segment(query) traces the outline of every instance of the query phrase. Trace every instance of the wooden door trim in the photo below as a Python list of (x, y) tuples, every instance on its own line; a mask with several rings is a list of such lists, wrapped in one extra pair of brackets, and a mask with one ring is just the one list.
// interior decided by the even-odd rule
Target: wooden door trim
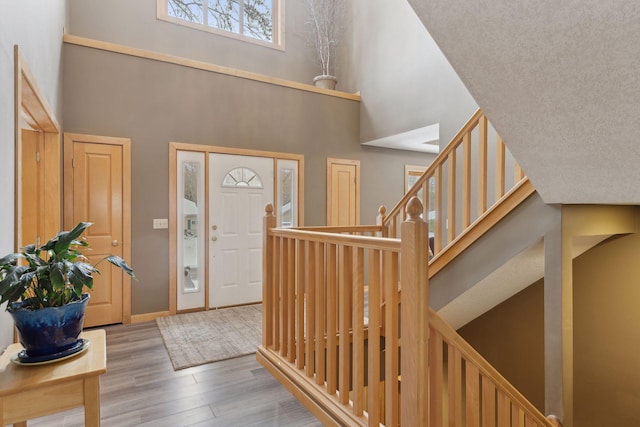
[(360, 225), (360, 161), (358, 160), (345, 159), (331, 158), (327, 158), (327, 164), (326, 171), (327, 175), (326, 204), (326, 223), (327, 225), (331, 224), (332, 216), (332, 182), (331, 171), (333, 165), (344, 165), (355, 166), (356, 170), (355, 197), (356, 223), (355, 225)]
[(23, 119), (32, 130), (43, 132), (44, 144), (44, 181), (47, 212), (44, 221), (44, 239), (52, 238), (60, 229), (62, 224), (61, 163), (60, 127), (53, 111), (42, 94), (32, 73), (25, 59), (21, 53), (18, 45), (14, 45), (14, 122), (15, 156), (14, 192), (15, 196), (14, 205), (14, 249), (18, 251), (22, 240), (22, 202), (23, 198), (21, 182), (22, 172), (22, 127), (21, 123)]
[[(64, 133), (64, 220), (65, 228), (69, 229), (75, 225), (73, 219), (73, 145), (75, 141), (96, 144), (118, 145), (122, 147), (122, 186), (122, 231), (123, 235), (122, 248), (123, 258), (131, 264), (131, 140), (127, 138), (112, 137), (70, 133)], [(123, 273), (122, 311), (124, 324), (131, 324), (131, 278)]]
[[(229, 154), (256, 157), (266, 157), (274, 159), (274, 180), (277, 179), (275, 171), (277, 159), (298, 160), (298, 226), (304, 226), (304, 155), (289, 153), (227, 147), (194, 144), (174, 142), (169, 142), (169, 177), (170, 181), (169, 192), (169, 315), (177, 314), (177, 273), (176, 269), (177, 259), (177, 235), (176, 231), (177, 211), (177, 194), (176, 190), (177, 176), (177, 151), (193, 151), (205, 153), (205, 177), (209, 175), (209, 154)], [(205, 244), (205, 269), (204, 273), (206, 278), (205, 287), (205, 307), (208, 307), (208, 290), (209, 286), (208, 280), (209, 270), (208, 266), (209, 252), (209, 245)], [(205, 206), (205, 230), (209, 231), (209, 202)], [(208, 201), (209, 187), (208, 179), (205, 179), (205, 192)], [(274, 192), (278, 186), (274, 184)]]

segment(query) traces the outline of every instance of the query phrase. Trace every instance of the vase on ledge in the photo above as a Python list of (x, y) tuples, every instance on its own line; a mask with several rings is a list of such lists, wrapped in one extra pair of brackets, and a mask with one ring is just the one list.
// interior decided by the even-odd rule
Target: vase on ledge
[(337, 84), (337, 80), (335, 76), (329, 75), (320, 75), (313, 78), (314, 85), (319, 88), (334, 90)]

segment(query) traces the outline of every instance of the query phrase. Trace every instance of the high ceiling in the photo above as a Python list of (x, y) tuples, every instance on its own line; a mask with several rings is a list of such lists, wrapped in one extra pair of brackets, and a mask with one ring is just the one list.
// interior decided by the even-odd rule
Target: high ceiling
[(430, 33), (523, 168), (546, 203), (640, 204), (640, 3), (636, 0), (545, 0), (524, 2), (509, 0), (408, 0)]

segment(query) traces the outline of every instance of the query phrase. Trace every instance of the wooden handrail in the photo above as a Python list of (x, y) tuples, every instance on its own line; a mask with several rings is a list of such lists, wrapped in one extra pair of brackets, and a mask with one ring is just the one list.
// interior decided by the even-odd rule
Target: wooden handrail
[[(466, 364), (467, 378), (472, 365), (472, 371), (477, 373), (479, 380), (474, 377), (473, 381), (479, 381), (478, 386), (482, 388), (486, 382), (488, 393), (485, 389), (484, 401), (477, 404), (486, 404), (487, 399), (493, 400), (498, 394), (507, 401), (496, 403), (500, 406), (508, 402), (511, 408), (502, 407), (509, 412), (509, 420), (505, 418), (504, 423), (489, 423), (489, 425), (502, 425), (509, 426), (514, 413), (536, 423), (526, 425), (537, 425), (553, 427), (553, 422), (547, 418), (512, 385), (488, 362), (450, 326), (434, 311), (430, 308), (429, 320), (432, 330), (431, 337), (432, 343), (441, 340), (438, 346), (440, 351), (444, 342), (448, 346), (449, 362), (446, 368), (443, 363), (440, 367), (450, 372), (456, 367), (452, 366), (452, 359), (451, 354), (457, 355)], [(438, 390), (434, 390), (432, 378), (431, 387), (432, 395), (449, 397), (454, 393), (448, 394), (453, 387), (452, 380), (465, 380), (452, 375), (446, 390), (443, 386)], [(480, 407), (470, 409), (468, 401), (466, 411), (480, 411)], [(436, 369), (432, 369), (432, 375), (443, 375), (442, 371), (438, 373)], [(500, 418), (500, 414), (495, 414), (494, 418)], [(452, 406), (450, 401), (448, 407)], [(455, 415), (449, 413), (450, 417)]]
[[(415, 196), (407, 205), (407, 219), (401, 225), (401, 239), (357, 235), (364, 227), (332, 227), (336, 233), (326, 232), (332, 228), (292, 229), (276, 229), (272, 206), (268, 205), (264, 224), (263, 341), (257, 352), (257, 359), (326, 425), (387, 426), (409, 425), (452, 426), (477, 425), (501, 427), (530, 426), (554, 426), (428, 306), (426, 223), (419, 217), (424, 208)], [(379, 233), (377, 227), (365, 227), (370, 232)]]
[[(523, 200), (535, 191), (524, 174), (521, 168), (507, 150), (502, 139), (496, 134), (495, 142), (490, 143), (488, 139), (490, 124), (481, 110), (477, 110), (469, 120), (441, 152), (413, 186), (387, 215), (382, 210), (379, 221), (385, 229), (381, 234), (399, 238), (399, 223), (403, 220), (402, 215), (410, 199), (415, 196), (420, 197), (423, 203), (423, 218), (428, 218), (430, 214), (436, 215), (429, 231), (433, 239), (433, 254), (432, 265), (444, 253), (455, 247), (458, 254), (476, 240), (479, 234), (468, 232), (481, 222), (487, 225), (486, 217), (489, 212), (496, 212), (506, 215)], [(490, 192), (488, 162), (489, 157), (495, 158), (493, 172), (494, 181)], [(514, 166), (513, 178), (507, 178), (506, 167), (507, 162), (512, 162)], [(506, 209), (504, 203), (517, 200)], [(429, 271), (432, 276), (440, 269), (436, 268)], [(518, 198), (510, 196), (518, 189)], [(502, 204), (501, 210), (495, 208)]]

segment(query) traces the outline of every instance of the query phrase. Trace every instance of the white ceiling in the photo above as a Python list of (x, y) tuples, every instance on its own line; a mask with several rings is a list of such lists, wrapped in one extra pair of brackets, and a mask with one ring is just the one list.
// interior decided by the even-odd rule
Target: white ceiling
[(495, 0), (408, 0), (479, 105), (487, 115), (546, 203), (640, 204), (640, 40), (640, 3), (636, 0), (549, 0), (531, 1)]
[(396, 149), (424, 152), (435, 154), (439, 154), (439, 123), (415, 129), (405, 132), (365, 142), (361, 145), (375, 146)]

